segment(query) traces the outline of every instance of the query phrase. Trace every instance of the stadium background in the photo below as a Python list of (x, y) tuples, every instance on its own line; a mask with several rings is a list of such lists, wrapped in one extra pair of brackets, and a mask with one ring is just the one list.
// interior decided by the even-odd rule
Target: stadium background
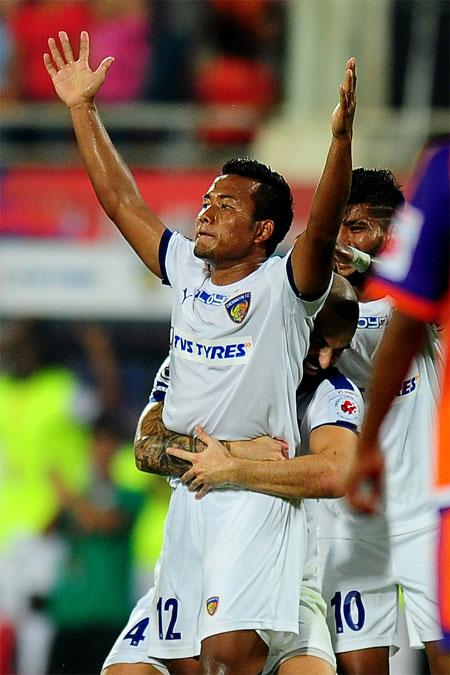
[[(284, 249), (305, 225), (313, 190), (321, 170), (329, 140), (329, 122), (346, 58), (354, 54), (358, 60), (358, 108), (355, 126), (354, 166), (389, 166), (405, 183), (419, 150), (429, 137), (449, 132), (449, 4), (444, 0), (173, 0), (2, 0), (0, 7), (1, 195), (0, 308), (3, 355), (0, 382), (4, 413), (0, 417), (0, 615), (2, 638), (0, 672), (8, 672), (9, 646), (16, 644), (13, 672), (39, 675), (36, 658), (30, 663), (28, 654), (40, 644), (45, 662), (45, 642), (52, 635), (43, 600), (58, 573), (58, 563), (49, 563), (47, 530), (61, 506), (50, 473), (57, 471), (73, 492), (82, 494), (89, 480), (93, 414), (72, 416), (67, 405), (65, 424), (82, 438), (74, 450), (51, 422), (33, 436), (36, 419), (52, 406), (44, 397), (25, 393), (24, 382), (38, 394), (32, 377), (55, 369), (73, 380), (93, 410), (115, 416), (121, 438), (113, 462), (113, 481), (143, 495), (143, 505), (132, 533), (134, 596), (146, 587), (158, 552), (168, 493), (162, 480), (140, 475), (134, 468), (130, 444), (139, 412), (145, 404), (157, 368), (167, 352), (170, 292), (151, 276), (101, 212), (79, 159), (66, 109), (56, 102), (40, 59), (48, 36), (63, 28), (77, 35), (81, 27), (90, 29), (94, 65), (110, 53), (116, 58), (99, 104), (104, 120), (147, 200), (165, 224), (190, 236), (201, 196), (226, 159), (248, 153), (282, 172), (294, 186), (295, 224)], [(17, 389), (11, 394), (8, 351), (15, 342), (16, 357), (27, 339), (42, 347), (32, 374), (16, 376)], [(397, 665), (397, 672), (421, 672), (419, 660)]]

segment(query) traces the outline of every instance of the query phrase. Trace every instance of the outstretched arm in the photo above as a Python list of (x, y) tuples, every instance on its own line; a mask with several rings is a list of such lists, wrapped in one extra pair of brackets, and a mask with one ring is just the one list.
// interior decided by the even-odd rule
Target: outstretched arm
[(204, 432), (201, 428), (197, 428), (196, 433), (206, 446), (201, 455), (190, 456), (183, 450), (171, 448), (168, 451), (171, 456), (191, 463), (192, 467), (182, 476), (182, 481), (189, 485), (189, 490), (197, 492), (197, 497), (201, 498), (213, 487), (235, 486), (287, 498), (331, 498), (343, 496), (346, 480), (357, 441), (356, 433), (346, 428), (333, 425), (324, 425), (312, 431), (310, 435), (310, 449), (312, 454), (302, 456), (283, 462), (275, 462), (236, 458), (232, 456), (228, 449), (218, 441)]
[(347, 488), (347, 497), (352, 507), (360, 512), (371, 514), (377, 511), (380, 504), (384, 463), (378, 440), (379, 429), (394, 399), (401, 387), (413, 358), (420, 350), (424, 343), (426, 335), (426, 324), (403, 313), (395, 309), (377, 350), (372, 370), (373, 376), (369, 385), (370, 391), (363, 428)]
[[(205, 444), (199, 436), (189, 436), (170, 431), (164, 425), (162, 420), (163, 402), (149, 404), (144, 411), (138, 424), (138, 430), (134, 445), (135, 457), (137, 468), (142, 471), (161, 475), (181, 477), (190, 467), (190, 457), (192, 453), (201, 453), (205, 448)], [(248, 441), (239, 441), (225, 442), (221, 447), (225, 448), (233, 456), (243, 458), (252, 457), (256, 459), (281, 460), (285, 458), (287, 444), (282, 441), (268, 437), (263, 437)], [(180, 449), (187, 453), (188, 461), (173, 456), (166, 451), (172, 447)]]
[(344, 83), (340, 85), (339, 95), (339, 103), (333, 113), (332, 122), (332, 139), (323, 173), (315, 193), (306, 230), (298, 238), (294, 246), (291, 259), (295, 285), (302, 295), (313, 296), (325, 290), (331, 276), (335, 244), (350, 190), (352, 167), (351, 148), (354, 116), (356, 104), (356, 67), (355, 58), (347, 60)]
[(52, 36), (48, 41), (51, 56), (44, 53), (45, 66), (53, 82), (57, 94), (70, 110), (79, 148), (98, 199), (104, 210), (148, 268), (158, 276), (162, 276), (158, 259), (160, 241), (165, 228), (156, 215), (149, 210), (140, 193), (132, 175), (113, 145), (101, 121), (95, 102), (95, 95), (103, 83), (109, 68), (114, 61), (114, 57), (106, 57), (96, 70), (92, 71), (89, 65), (89, 37), (87, 32), (83, 31), (80, 38), (79, 59), (75, 60), (70, 42), (66, 33), (62, 30), (59, 34), (60, 48)]

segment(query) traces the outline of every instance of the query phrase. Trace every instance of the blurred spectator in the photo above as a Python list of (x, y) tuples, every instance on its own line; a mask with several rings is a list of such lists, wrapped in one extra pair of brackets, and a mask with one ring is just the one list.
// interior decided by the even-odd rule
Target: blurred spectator
[(283, 37), (283, 15), (285, 2), (278, 0), (208, 0), (210, 17), (209, 26), (216, 49), (223, 53), (238, 55), (253, 59), (257, 58), (269, 65), (277, 68), (282, 51)]
[(131, 530), (142, 504), (142, 493), (124, 489), (116, 484), (112, 477), (113, 458), (121, 443), (121, 436), (114, 419), (104, 416), (94, 424), (92, 431), (90, 466), (90, 481), (83, 495), (77, 495), (68, 490), (58, 474), (53, 474), (53, 481), (62, 507), (54, 525), (63, 537), (67, 552), (55, 585), (49, 597), (48, 612), (57, 626), (50, 658), (49, 671), (52, 675), (61, 672), (74, 675), (90, 674), (99, 672), (103, 661), (128, 616), (133, 603), (132, 582)]
[(11, 21), (10, 25), (15, 43), (16, 54), (15, 73), (17, 90), (20, 98), (27, 100), (42, 101), (54, 101), (54, 89), (43, 66), (42, 55), (48, 48), (47, 41), (48, 37), (57, 35), (60, 30), (66, 30), (70, 39), (74, 44), (78, 44), (81, 30), (85, 30), (90, 23), (91, 12), (88, 0), (25, 0), (17, 3), (15, 10), (10, 15)]
[(97, 97), (99, 101), (112, 102), (136, 101), (143, 97), (151, 75), (152, 55), (150, 36), (150, 6), (148, 0), (92, 0), (93, 17), (89, 29), (91, 40), (91, 61), (95, 68), (107, 56), (115, 56), (116, 60), (108, 76)]
[[(0, 539), (1, 560), (0, 581), (0, 614), (21, 625), (29, 618), (29, 602), (31, 594), (48, 586), (51, 565), (48, 558), (55, 559), (50, 545), (41, 546), (40, 535), (53, 519), (59, 508), (58, 496), (49, 477), (49, 472), (57, 472), (67, 489), (80, 493), (88, 479), (88, 455), (89, 425), (104, 408), (113, 410), (118, 397), (116, 364), (106, 336), (95, 326), (79, 327), (78, 336), (95, 385), (87, 387), (75, 373), (66, 367), (55, 367), (46, 353), (45, 335), (37, 321), (15, 321), (3, 325), (0, 334), (1, 369), (0, 374)], [(33, 563), (32, 567), (21, 563), (21, 575), (14, 574), (18, 561), (28, 562), (29, 558)]]
[(199, 137), (211, 145), (246, 145), (252, 142), (258, 125), (264, 115), (268, 113), (277, 97), (275, 77), (271, 69), (261, 62), (238, 56), (218, 55), (205, 62), (199, 69), (196, 91), (199, 102), (208, 107), (212, 120), (199, 130)]
[(199, 130), (200, 138), (210, 144), (219, 145), (246, 145), (252, 142), (259, 123), (279, 98), (280, 88), (279, 64), (283, 34), (282, 27), (283, 3), (266, 0), (209, 0), (209, 25), (207, 30), (211, 51), (200, 65), (196, 79), (195, 89), (198, 101), (211, 109), (212, 121)]
[(14, 38), (10, 21), (10, 16), (13, 12), (18, 0), (3, 0), (0, 4), (0, 103), (10, 103), (16, 100), (17, 96), (17, 82), (14, 73), (14, 68), (16, 60), (16, 51)]
[(152, 76), (147, 92), (147, 99), (155, 101), (183, 101), (192, 100), (193, 94), (193, 76), (195, 65), (195, 58), (200, 44), (204, 41), (198, 37), (204, 33), (203, 19), (205, 2), (192, 2), (188, 3), (184, 0), (152, 0), (152, 31), (154, 47)]

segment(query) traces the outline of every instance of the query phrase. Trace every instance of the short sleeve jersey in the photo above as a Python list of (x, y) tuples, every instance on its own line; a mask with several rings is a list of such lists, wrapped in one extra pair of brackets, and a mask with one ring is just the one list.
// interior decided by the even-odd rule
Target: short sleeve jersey
[(309, 302), (301, 299), (295, 289), (289, 257), (270, 257), (254, 272), (236, 283), (220, 286), (212, 283), (207, 265), (193, 255), (193, 242), (179, 234), (166, 231), (161, 243), (160, 264), (163, 274), (174, 290), (170, 344), (170, 371), (171, 383), (165, 400), (164, 422), (168, 429), (191, 435), (196, 424), (201, 424), (207, 432), (222, 440), (248, 439), (264, 435), (284, 438), (289, 443), (290, 453), (294, 454), (299, 441), (296, 412), (296, 391), (302, 377), (302, 362), (307, 352), (313, 319), (323, 304), (328, 290), (317, 300)]
[[(352, 430), (356, 433), (360, 431), (364, 412), (364, 406), (361, 394), (355, 385), (336, 368), (332, 368), (314, 392), (308, 392), (300, 393), (297, 400), (298, 408), (298, 418), (301, 436), (301, 447), (298, 454), (303, 455), (310, 454), (309, 438), (312, 431), (321, 426), (326, 425), (341, 426)], [(317, 559), (315, 552), (317, 545), (317, 514), (322, 532), (324, 528), (334, 531), (335, 527), (335, 518), (340, 512), (343, 500), (339, 499), (304, 500), (309, 531), (307, 565), (304, 572), (304, 576), (314, 578), (317, 573), (316, 567)]]
[[(416, 179), (411, 198), (396, 220), (392, 240), (377, 264), (369, 288), (376, 292), (388, 292), (400, 310), (416, 318), (448, 326), (450, 310), (449, 287), (450, 231), (450, 142), (426, 152), (416, 172)], [(446, 330), (446, 353), (443, 382), (443, 392), (440, 404), (440, 435), (436, 477), (436, 486), (444, 501), (450, 502), (450, 456), (448, 452), (450, 441), (450, 375), (449, 338)]]
[[(438, 393), (437, 352), (434, 358), (427, 352), (415, 358), (386, 418), (380, 432), (381, 445), (386, 462), (385, 481), (385, 500), (382, 519), (372, 518), (367, 527), (365, 518), (359, 518), (362, 527), (373, 529), (382, 528), (384, 518), (388, 519), (392, 533), (405, 532), (420, 526), (428, 526), (436, 519), (430, 504), (430, 491), (432, 468), (431, 455), (423, 450), (430, 447), (432, 440), (433, 424)], [(367, 399), (367, 385), (372, 373), (373, 359), (392, 312), (392, 303), (387, 297), (369, 302), (359, 303), (360, 314), (357, 328), (349, 349), (344, 352), (339, 360), (339, 369), (356, 384)], [(356, 527), (358, 519), (352, 516), (352, 526)]]

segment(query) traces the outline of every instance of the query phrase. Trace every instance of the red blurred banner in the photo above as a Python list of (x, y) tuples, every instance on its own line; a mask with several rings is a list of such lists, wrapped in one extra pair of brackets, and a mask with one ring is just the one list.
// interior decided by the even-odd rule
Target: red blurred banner
[[(5, 171), (1, 177), (1, 198), (2, 212), (0, 231), (3, 236), (87, 240), (107, 239), (114, 236), (114, 230), (99, 205), (84, 169), (45, 168), (22, 168)], [(155, 171), (139, 169), (133, 172), (144, 198), (153, 210), (170, 229), (178, 229), (187, 235), (191, 235), (196, 214), (200, 207), (202, 198), (215, 176), (214, 171)], [(309, 185), (302, 187), (294, 184), (295, 221), (294, 230), (289, 240), (305, 226), (314, 188)]]

